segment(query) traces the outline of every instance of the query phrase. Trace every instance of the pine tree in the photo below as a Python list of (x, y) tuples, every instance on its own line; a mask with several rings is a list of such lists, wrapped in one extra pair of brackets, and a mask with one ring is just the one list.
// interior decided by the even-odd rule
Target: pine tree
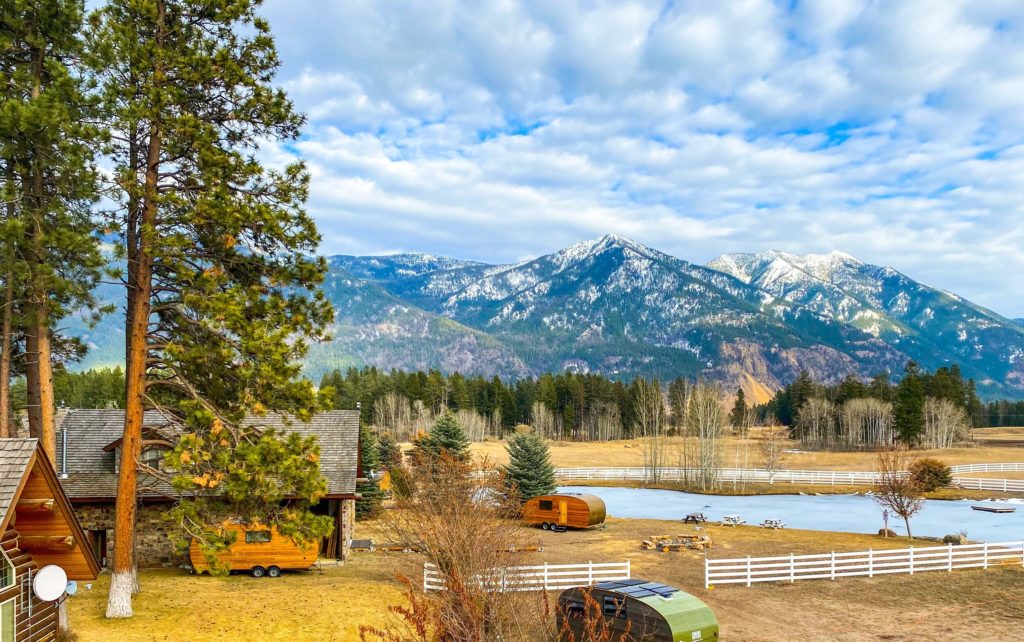
[(748, 408), (746, 403), (744, 391), (740, 388), (737, 388), (736, 399), (730, 414), (730, 422), (734, 428), (741, 428), (746, 426)]
[(900, 439), (907, 444), (915, 444), (924, 428), (924, 405), (926, 396), (924, 380), (920, 368), (914, 361), (910, 360), (905, 367), (904, 374), (897, 387), (893, 410), (895, 427)]
[(452, 412), (446, 410), (436, 421), (427, 434), (418, 440), (413, 454), (413, 458), (416, 465), (428, 465), (440, 457), (444, 456), (465, 462), (469, 460), (471, 455), (469, 449), (470, 443), (463, 429)]
[(356, 520), (370, 519), (378, 515), (380, 510), (384, 492), (380, 491), (379, 482), (371, 476), (381, 472), (382, 463), (380, 457), (381, 451), (380, 442), (369, 428), (365, 425), (360, 425), (360, 445), (361, 465), (364, 477), (368, 477), (369, 481), (357, 484), (357, 491), (360, 495), (355, 504)]
[[(3, 200), (8, 205), (0, 240), (5, 247), (0, 258), (1, 277), (5, 283), (4, 328), (19, 324), (24, 341), (30, 433), (40, 440), (51, 461), (55, 461), (53, 358), (65, 347), (79, 348), (54, 335), (55, 324), (73, 309), (90, 309), (94, 303), (92, 293), (104, 262), (94, 230), (91, 208), (99, 193), (93, 157), (100, 133), (93, 125), (92, 101), (87, 97), (81, 68), (83, 9), (81, 0), (26, 0), (0, 4), (0, 80), (3, 104), (0, 110), (0, 158), (4, 159)], [(12, 349), (13, 330), (2, 333), (5, 361)], [(20, 302), (20, 314), (14, 315), (14, 301)], [(13, 257), (20, 257), (22, 267), (12, 265)]]
[(530, 432), (517, 434), (510, 439), (507, 446), (509, 464), (501, 469), (505, 475), (505, 480), (510, 493), (515, 493), (519, 500), (524, 502), (534, 497), (553, 493), (557, 487), (554, 468), (551, 462), (549, 448), (543, 438), (535, 433)]
[(302, 421), (318, 410), (319, 402), (311, 383), (298, 378), (309, 340), (319, 340), (332, 313), (318, 287), (327, 268), (324, 260), (312, 259), (320, 240), (314, 222), (302, 208), (308, 192), (308, 174), (300, 162), (271, 172), (262, 166), (257, 156), (262, 141), (295, 139), (303, 121), (284, 94), (270, 85), (279, 63), (268, 24), (255, 15), (258, 0), (111, 0), (91, 18), (91, 62), (101, 88), (103, 116), (111, 132), (112, 196), (116, 203), (108, 225), (120, 233), (127, 268), (125, 420), (115, 513), (115, 548), (107, 617), (131, 617), (138, 470), (143, 412), (152, 402), (187, 435), (167, 458), (178, 473), (174, 485), (186, 498), (171, 513), (206, 551), (225, 546), (229, 537), (222, 525), (226, 516), (273, 526), (297, 541), (315, 540), (330, 531), (330, 518), (313, 515), (308, 508), (326, 492), (315, 440), (279, 435), (242, 420), (248, 415), (281, 410)]

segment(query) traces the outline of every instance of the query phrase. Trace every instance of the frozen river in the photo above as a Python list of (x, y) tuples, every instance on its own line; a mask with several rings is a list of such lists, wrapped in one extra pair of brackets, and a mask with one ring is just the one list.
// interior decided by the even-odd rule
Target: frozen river
[[(738, 514), (749, 524), (756, 525), (767, 519), (781, 519), (790, 528), (844, 532), (875, 533), (883, 526), (882, 507), (870, 497), (853, 495), (782, 495), (734, 496), (702, 495), (675, 491), (629, 488), (573, 486), (559, 489), (563, 492), (588, 493), (601, 497), (606, 504), (608, 515), (616, 517), (652, 519), (680, 519), (690, 512), (703, 512), (709, 520), (718, 521), (725, 515)], [(927, 500), (924, 508), (910, 521), (914, 535), (942, 537), (947, 534), (965, 531), (970, 539), (995, 542), (1024, 540), (1024, 503), (986, 502), (974, 500), (952, 501)], [(1015, 506), (1019, 511), (1011, 514), (996, 514), (972, 510), (971, 505)], [(901, 518), (890, 516), (889, 528), (905, 536), (906, 530)]]

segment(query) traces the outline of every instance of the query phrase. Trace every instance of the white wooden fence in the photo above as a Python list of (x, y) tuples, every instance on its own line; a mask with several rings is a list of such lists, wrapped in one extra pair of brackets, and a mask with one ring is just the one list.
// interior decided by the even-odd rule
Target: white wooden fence
[(1024, 463), (1020, 462), (1004, 462), (1001, 463), (967, 464), (950, 466), (951, 472), (955, 474), (993, 472), (1024, 472)]
[(938, 571), (950, 572), (955, 569), (984, 568), (995, 566), (1024, 566), (1024, 541), (893, 549), (755, 558), (705, 559), (705, 587), (726, 584), (743, 584), (749, 587), (754, 583), (767, 582), (791, 582), (815, 579), (835, 579), (845, 577), (871, 577), (887, 574), (911, 574)]
[[(507, 592), (512, 591), (560, 590), (580, 586), (588, 586), (601, 582), (631, 579), (630, 561), (625, 562), (554, 565), (547, 564), (526, 566), (519, 566), (496, 569), (478, 576), (477, 581), (491, 591)], [(444, 577), (432, 563), (424, 563), (423, 591), (445, 590)]]
[[(724, 482), (773, 483), (792, 483), (812, 485), (875, 485), (879, 475), (875, 472), (860, 471), (786, 470), (770, 471), (763, 469), (719, 468), (719, 479)], [(1024, 471), (1024, 463), (1005, 463), (1001, 464), (977, 464), (950, 467), (953, 473), (952, 486), (969, 489), (1009, 492), (1024, 492), (1024, 479), (1005, 479), (960, 477), (956, 475), (974, 472), (1005, 471)], [(642, 467), (592, 467), (588, 468), (557, 468), (555, 472), (557, 478), (564, 481), (588, 481), (592, 480), (615, 481), (650, 481), (655, 478), (653, 469)], [(687, 468), (665, 467), (658, 470), (657, 479), (661, 481), (681, 481), (686, 478)], [(691, 479), (697, 479), (697, 471), (692, 468), (689, 472)]]

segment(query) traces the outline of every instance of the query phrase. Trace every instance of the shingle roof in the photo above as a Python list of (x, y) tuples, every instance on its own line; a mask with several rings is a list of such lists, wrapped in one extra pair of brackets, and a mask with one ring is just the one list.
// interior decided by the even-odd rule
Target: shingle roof
[(10, 438), (8, 439), (0, 439), (0, 523), (3, 522), (14, 499), (31, 458), (37, 447), (37, 439), (31, 438)]
[[(59, 426), (57, 438), (57, 464), (60, 471), (63, 431), (68, 434), (67, 477), (60, 481), (70, 498), (115, 498), (117, 479), (114, 464), (114, 451), (104, 452), (103, 448), (120, 438), (123, 432), (124, 412), (119, 409), (76, 409), (68, 412)], [(247, 424), (317, 436), (321, 446), (321, 469), (328, 482), (328, 492), (333, 495), (354, 493), (358, 462), (358, 411), (339, 410), (318, 414), (308, 424), (279, 415), (246, 418)], [(139, 475), (140, 495), (144, 497), (173, 496), (173, 491), (165, 484), (145, 475)], [(157, 412), (147, 412), (144, 422), (144, 426), (157, 427), (166, 425), (163, 417)]]

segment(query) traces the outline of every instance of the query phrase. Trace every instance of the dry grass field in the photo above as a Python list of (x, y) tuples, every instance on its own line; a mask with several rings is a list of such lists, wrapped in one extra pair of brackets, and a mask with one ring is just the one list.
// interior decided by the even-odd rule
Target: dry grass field
[[(1020, 622), (1024, 620), (1024, 570), (1017, 568), (858, 579), (744, 587), (703, 588), (701, 554), (691, 552), (665, 553), (638, 550), (640, 540), (652, 535), (681, 533), (693, 528), (669, 521), (612, 519), (604, 528), (556, 534), (534, 529), (530, 534), (546, 547), (544, 552), (523, 554), (523, 563), (550, 562), (631, 561), (634, 576), (666, 582), (695, 594), (709, 603), (721, 620), (723, 641), (780, 641), (798, 639), (844, 642), (871, 640), (1020, 639)], [(397, 571), (414, 572), (422, 561), (414, 554), (359, 553), (344, 567), (325, 567), (324, 572), (291, 573), (277, 580), (233, 576), (229, 578), (197, 577), (178, 570), (145, 571), (140, 575), (144, 592), (135, 598), (136, 618), (124, 622), (103, 619), (108, 575), (71, 600), (71, 619), (80, 641), (107, 640), (286, 640), (290, 642), (358, 640), (358, 624), (378, 624), (387, 620), (386, 607), (401, 600), (400, 587), (393, 579)], [(750, 527), (708, 527), (715, 544), (710, 554), (717, 557), (818, 552), (906, 546), (906, 540), (859, 535), (790, 530), (771, 531)], [(359, 524), (356, 536), (373, 536), (373, 524)]]
[[(642, 466), (643, 457), (639, 439), (608, 442), (550, 442), (552, 461), (556, 467), (613, 467)], [(919, 450), (915, 454), (937, 458), (949, 465), (964, 464), (1024, 461), (1024, 447), (1009, 445), (993, 445), (993, 440), (978, 445), (940, 450)], [(875, 466), (875, 454), (870, 452), (829, 452), (807, 451), (787, 455), (783, 467), (795, 469), (850, 470), (873, 470)], [(723, 466), (750, 468), (761, 466), (758, 444), (760, 440), (759, 432), (755, 429), (749, 438), (728, 437), (722, 441)], [(506, 463), (505, 441), (489, 441), (472, 444), (473, 451), (497, 464)], [(678, 439), (667, 438), (667, 451), (678, 450)], [(998, 435), (1012, 435), (1021, 429), (1003, 429), (986, 429), (999, 431)], [(799, 445), (794, 441), (787, 447), (799, 450)], [(1016, 438), (1024, 441), (1024, 432), (1020, 432)], [(988, 476), (1003, 476), (999, 473)]]

